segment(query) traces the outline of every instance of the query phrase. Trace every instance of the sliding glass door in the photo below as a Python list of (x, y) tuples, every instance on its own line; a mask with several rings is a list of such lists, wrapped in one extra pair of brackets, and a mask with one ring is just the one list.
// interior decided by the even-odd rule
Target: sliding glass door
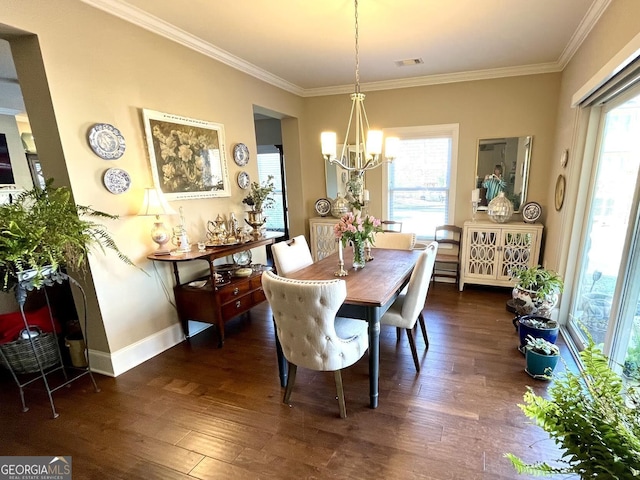
[(588, 333), (616, 363), (623, 364), (628, 355), (632, 355), (640, 369), (640, 322), (639, 299), (640, 281), (638, 261), (639, 237), (638, 214), (640, 155), (640, 90), (637, 88), (601, 107), (601, 111), (593, 175), (590, 185), (589, 207), (583, 230), (581, 242), (583, 246), (571, 305), (570, 330), (577, 344), (585, 344)]

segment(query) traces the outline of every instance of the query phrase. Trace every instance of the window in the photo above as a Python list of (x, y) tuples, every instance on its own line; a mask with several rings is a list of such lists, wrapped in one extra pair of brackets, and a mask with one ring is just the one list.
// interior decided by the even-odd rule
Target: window
[(433, 239), (436, 226), (449, 223), (449, 219), (453, 217), (455, 192), (455, 159), (457, 158), (458, 124), (393, 129), (385, 130), (385, 135), (394, 135), (400, 138), (399, 156), (391, 163), (387, 165), (386, 173), (383, 177), (383, 193), (387, 200), (383, 206), (383, 218), (403, 222), (403, 231), (416, 233), (418, 238), (424, 240)]
[(259, 176), (258, 183), (262, 184), (267, 181), (269, 175), (273, 176), (273, 181), (275, 188), (273, 196), (275, 202), (272, 208), (264, 212), (267, 219), (265, 226), (267, 230), (285, 232), (285, 219), (281, 169), (281, 158), (279, 150), (274, 146), (259, 146), (258, 151), (257, 160)]

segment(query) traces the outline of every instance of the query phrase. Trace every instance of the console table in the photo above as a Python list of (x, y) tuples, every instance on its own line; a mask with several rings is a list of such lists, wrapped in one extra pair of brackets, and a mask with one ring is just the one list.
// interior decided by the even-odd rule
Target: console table
[[(216, 285), (214, 261), (239, 252), (273, 244), (277, 238), (283, 235), (278, 232), (268, 232), (262, 237), (248, 242), (229, 245), (207, 247), (206, 251), (202, 252), (195, 250), (175, 255), (159, 255), (151, 254), (146, 257), (152, 261), (172, 263), (175, 282), (174, 293), (178, 314), (185, 336), (189, 337), (188, 320), (194, 320), (215, 325), (219, 334), (219, 346), (223, 346), (224, 338), (224, 323), (244, 313), (265, 300), (261, 284), (261, 271), (253, 271), (249, 277), (231, 277), (230, 282), (220, 285)], [(204, 261), (208, 263), (209, 272), (206, 276), (184, 281), (180, 278), (179, 264), (193, 261)], [(195, 280), (205, 280), (206, 284), (202, 286), (194, 286), (189, 284)]]
[(511, 272), (516, 269), (534, 267), (538, 264), (540, 253), (543, 228), (543, 224), (528, 224), (520, 222), (495, 223), (489, 220), (480, 220), (476, 221), (465, 221), (463, 229), (461, 264), (461, 271), (458, 290), (462, 291), (466, 283), (510, 287), (514, 286), (514, 281), (511, 276)]

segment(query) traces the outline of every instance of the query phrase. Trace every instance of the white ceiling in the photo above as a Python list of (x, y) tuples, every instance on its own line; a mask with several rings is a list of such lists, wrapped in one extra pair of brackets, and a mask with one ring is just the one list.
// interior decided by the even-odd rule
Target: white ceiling
[[(562, 70), (611, 0), (358, 0), (360, 79), (363, 91), (555, 71)], [(355, 80), (355, 21), (353, 0), (192, 0), (185, 2), (167, 0), (81, 0), (85, 3), (191, 47), (211, 57), (299, 95), (308, 96), (352, 91)], [(0, 90), (11, 74), (0, 57)], [(419, 57), (425, 62), (418, 65), (398, 67), (395, 62)]]

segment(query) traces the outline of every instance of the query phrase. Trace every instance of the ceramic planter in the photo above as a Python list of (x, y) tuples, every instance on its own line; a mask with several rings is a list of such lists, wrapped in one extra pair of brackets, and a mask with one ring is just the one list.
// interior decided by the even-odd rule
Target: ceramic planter
[(536, 291), (528, 290), (520, 287), (516, 285), (512, 291), (512, 295), (514, 307), (518, 315), (537, 315), (543, 317), (550, 318), (551, 312), (557, 303), (559, 298), (558, 294), (552, 294), (540, 297)]
[[(526, 338), (528, 334), (535, 338), (542, 338), (555, 345), (559, 331), (559, 327), (557, 326), (557, 322), (551, 320), (545, 317), (533, 315), (526, 315), (517, 318), (517, 322), (520, 344), (518, 348), (522, 353), (525, 353)], [(539, 328), (528, 325), (526, 321), (530, 319), (546, 323), (554, 322), (555, 327)]]
[(527, 347), (525, 356), (526, 360), (526, 372), (534, 378), (543, 379), (549, 379), (559, 360), (559, 355), (545, 355), (535, 352)]

